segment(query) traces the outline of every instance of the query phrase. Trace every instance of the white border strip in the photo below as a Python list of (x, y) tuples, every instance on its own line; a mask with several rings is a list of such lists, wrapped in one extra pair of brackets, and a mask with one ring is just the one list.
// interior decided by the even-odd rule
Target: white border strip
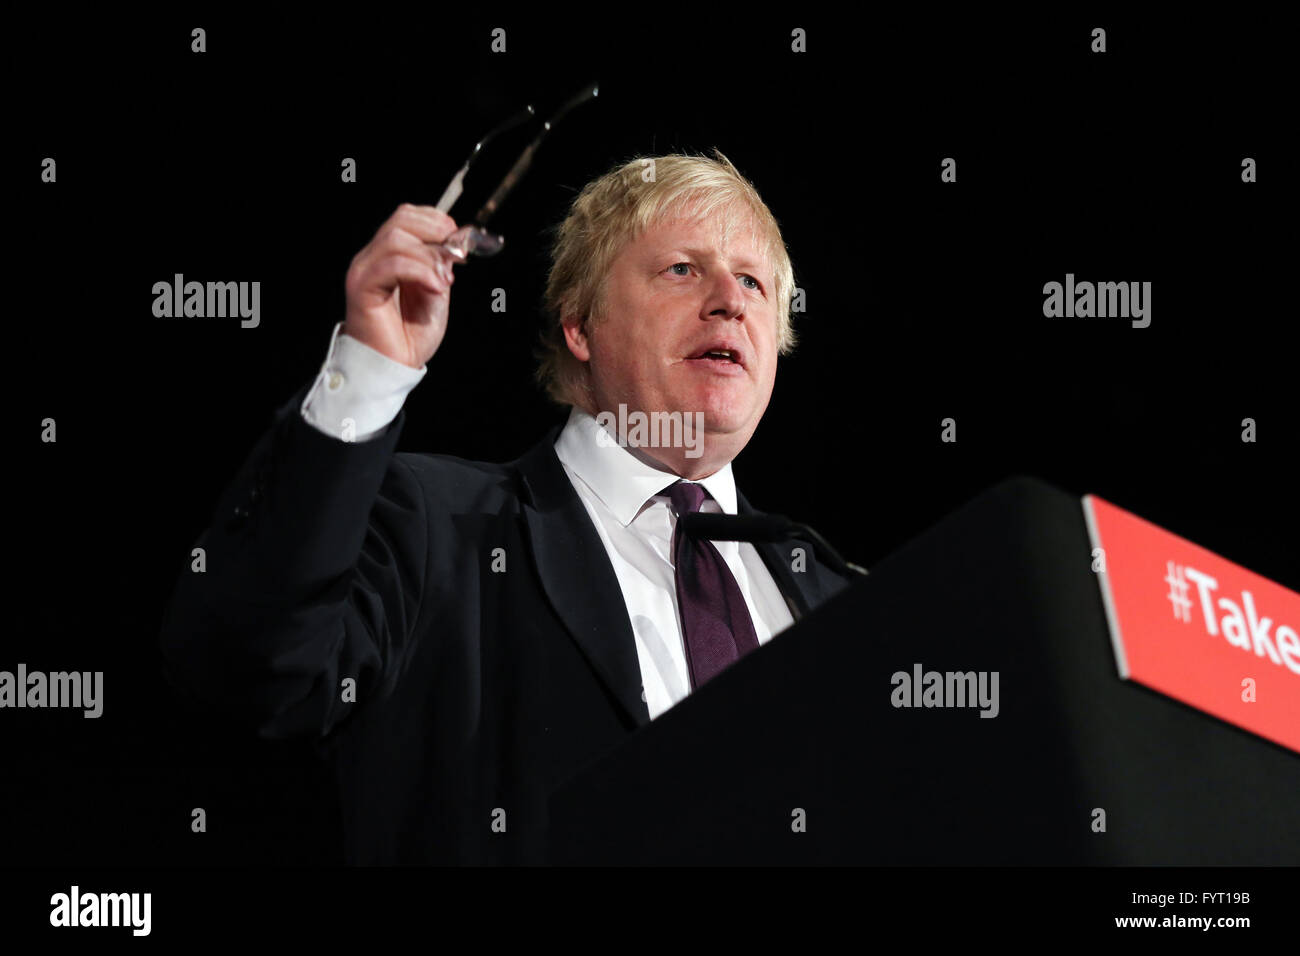
[[(1110, 633), (1111, 641), (1120, 677), (1125, 680), (1129, 680), (1130, 674), (1122, 636), (1107, 572), (1102, 569), (1097, 575)], [(1093, 508), (1093, 495), (1087, 494), (1081, 500), (1092, 549), (1101, 548), (1104, 558), (1105, 553)]]

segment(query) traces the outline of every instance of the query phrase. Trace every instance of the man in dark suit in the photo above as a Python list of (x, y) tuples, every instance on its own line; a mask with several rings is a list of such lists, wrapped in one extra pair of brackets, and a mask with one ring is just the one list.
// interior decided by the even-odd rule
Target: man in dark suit
[(346, 321), (337, 325), (320, 375), (283, 407), (225, 494), (201, 540), (207, 570), (182, 573), (163, 626), (162, 647), (170, 679), (266, 739), (306, 738), (329, 761), (338, 782), (347, 860), (362, 863), (546, 862), (547, 793), (564, 780), (846, 585), (843, 577), (816, 561), (810, 542), (709, 544), (674, 533), (683, 511), (754, 513), (733, 483), (730, 462), (749, 440), (771, 397), (778, 353), (789, 349), (793, 272), (775, 221), (749, 182), (720, 154), (715, 158), (671, 156), (630, 162), (585, 187), (554, 241), (540, 377), (552, 397), (570, 406), (570, 417), (516, 462), (493, 464), (394, 451), (404, 423), (403, 402), (443, 340), (455, 261), (442, 245), (457, 225), (434, 207), (400, 206), (348, 269)]

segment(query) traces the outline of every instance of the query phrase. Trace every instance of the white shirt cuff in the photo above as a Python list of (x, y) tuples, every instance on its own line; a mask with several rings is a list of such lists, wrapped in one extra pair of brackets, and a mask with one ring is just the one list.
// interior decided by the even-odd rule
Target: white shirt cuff
[(397, 416), (408, 394), (422, 379), (427, 372), (427, 365), (416, 370), (392, 359), (340, 331), (344, 323), (339, 321), (334, 327), (327, 356), (317, 377), (303, 402), (301, 413), (306, 422), (323, 433), (346, 442), (367, 440), (381, 433)]

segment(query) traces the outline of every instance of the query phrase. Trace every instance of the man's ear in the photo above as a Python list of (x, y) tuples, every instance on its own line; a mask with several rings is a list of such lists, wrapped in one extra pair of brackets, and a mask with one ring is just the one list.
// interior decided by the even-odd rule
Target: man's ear
[(590, 360), (590, 349), (588, 341), (586, 317), (575, 314), (566, 314), (562, 321), (563, 330), (566, 343), (570, 351), (579, 361), (586, 362)]

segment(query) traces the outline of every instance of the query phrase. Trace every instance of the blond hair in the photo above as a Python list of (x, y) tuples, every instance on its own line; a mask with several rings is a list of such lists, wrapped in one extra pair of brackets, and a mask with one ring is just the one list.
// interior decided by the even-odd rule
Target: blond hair
[(597, 321), (603, 314), (606, 281), (612, 264), (623, 249), (650, 228), (692, 207), (693, 216), (717, 220), (727, 236), (745, 213), (751, 216), (768, 262), (774, 271), (777, 312), (777, 343), (780, 354), (788, 354), (796, 343), (790, 314), (794, 285), (793, 267), (777, 222), (753, 186), (716, 147), (713, 159), (680, 154), (632, 158), (584, 186), (555, 232), (544, 300), (545, 320), (538, 357), (537, 382), (559, 404), (582, 404), (577, 397), (587, 387), (584, 364), (570, 352), (564, 336), (563, 317), (576, 316)]

